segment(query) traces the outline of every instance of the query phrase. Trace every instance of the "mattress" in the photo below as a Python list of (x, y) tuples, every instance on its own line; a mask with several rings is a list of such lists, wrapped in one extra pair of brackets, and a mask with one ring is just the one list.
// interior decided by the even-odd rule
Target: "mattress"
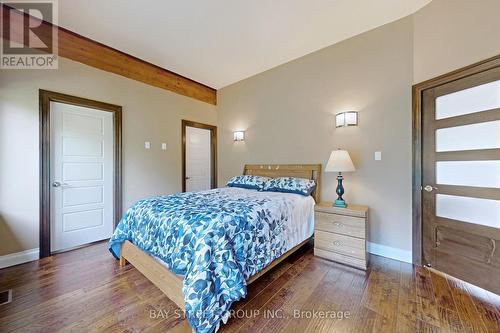
[[(229, 193), (236, 193), (245, 195), (252, 192), (252, 195), (260, 196), (270, 198), (275, 200), (278, 199), (286, 198), (292, 202), (290, 214), (290, 219), (286, 221), (287, 227), (285, 252), (289, 250), (311, 237), (314, 232), (314, 212), (315, 200), (310, 196), (305, 196), (291, 193), (269, 192), (263, 192), (251, 189), (233, 187), (223, 189)], [(151, 256), (168, 269), (168, 265), (163, 260), (152, 254), (150, 254)], [(182, 278), (183, 274), (175, 274)]]
[(259, 196), (273, 200), (289, 200), (292, 204), (288, 207), (290, 210), (290, 218), (286, 221), (287, 227), (286, 239), (287, 243), (285, 247), (287, 251), (299, 244), (313, 235), (314, 231), (314, 208), (315, 202), (312, 196), (304, 196), (299, 194), (275, 192), (265, 192), (240, 188), (227, 188), (227, 190), (236, 193), (247, 193), (252, 192), (252, 195)]

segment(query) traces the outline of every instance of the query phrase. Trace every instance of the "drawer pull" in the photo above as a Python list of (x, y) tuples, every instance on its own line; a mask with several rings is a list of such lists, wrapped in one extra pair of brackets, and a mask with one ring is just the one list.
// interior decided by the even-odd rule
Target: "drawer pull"
[(333, 243), (335, 246), (339, 246), (342, 244), (338, 241), (334, 241)]
[(342, 223), (338, 222), (334, 222), (334, 225), (338, 227), (343, 227), (344, 225)]

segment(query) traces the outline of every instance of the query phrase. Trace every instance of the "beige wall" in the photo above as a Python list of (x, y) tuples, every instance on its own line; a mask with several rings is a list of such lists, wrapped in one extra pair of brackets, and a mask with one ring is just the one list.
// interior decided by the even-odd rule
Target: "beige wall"
[[(357, 170), (353, 173), (345, 174), (346, 200), (352, 203), (366, 204), (371, 207), (370, 241), (405, 250), (411, 250), (411, 123), (411, 91), (413, 62), (412, 19), (409, 17), (342, 42), (220, 90), (218, 96), (220, 185), (231, 177), (241, 173), (244, 163), (321, 163), (325, 166), (331, 150), (341, 147), (349, 151)], [(360, 126), (349, 128), (334, 128), (334, 114), (346, 110), (359, 110)], [(322, 195), (323, 200), (335, 199), (336, 175), (326, 172), (323, 176)], [(246, 130), (246, 142), (232, 142), (232, 131), (240, 129)], [(374, 151), (382, 151), (383, 161), (374, 161)]]
[[(409, 251), (411, 247), (411, 85), (500, 53), (500, 21), (497, 16), (500, 11), (500, 0), (435, 0), (412, 16), (371, 31), (222, 89), (219, 93), (219, 106), (215, 107), (63, 59), (58, 71), (0, 71), (0, 255), (38, 247), (38, 89), (42, 88), (122, 105), (124, 109), (124, 209), (139, 197), (180, 191), (180, 119), (184, 118), (214, 124), (219, 121), (219, 180), (222, 185), (229, 177), (241, 173), (244, 163), (325, 163), (332, 148), (343, 147), (351, 152), (357, 171), (346, 175), (347, 201), (371, 205), (371, 242)], [(361, 123), (355, 128), (334, 129), (334, 113), (345, 110), (359, 110)], [(324, 174), (323, 199), (334, 199), (335, 174)], [(232, 130), (247, 129), (246, 142), (232, 143)], [(142, 145), (147, 139), (153, 143), (153, 150), (145, 151)], [(373, 161), (374, 151), (382, 151), (383, 161)], [(162, 152), (159, 148), (160, 142), (168, 142), (168, 151)]]
[[(326, 163), (330, 150), (341, 147), (349, 150), (357, 168), (356, 173), (346, 174), (346, 200), (355, 203), (368, 204), (371, 208), (370, 240), (375, 243), (406, 251), (411, 250), (411, 85), (495, 55), (500, 54), (500, 19), (500, 0), (434, 0), (413, 15), (368, 32), (222, 89), (219, 93), (219, 178), (221, 184), (233, 175), (240, 174), (244, 163)], [(354, 128), (334, 128), (334, 113), (350, 109), (359, 111), (360, 125)], [(323, 199), (332, 200), (335, 196), (335, 174), (324, 174)], [(239, 129), (247, 130), (245, 143), (233, 143), (231, 132)], [(382, 151), (382, 161), (374, 161), (374, 151)]]
[[(38, 177), (39, 168), (38, 161), (38, 89), (46, 89), (123, 106), (123, 204), (125, 209), (140, 197), (176, 192), (181, 190), (181, 119), (188, 119), (216, 125), (216, 110), (214, 106), (67, 60), (61, 59), (58, 70), (0, 70), (0, 255), (21, 251), (38, 247), (39, 204)], [(152, 150), (144, 150), (144, 141), (152, 141)], [(160, 147), (161, 142), (166, 142), (169, 148), (163, 152)]]
[(435, 0), (414, 14), (414, 84), (423, 81), (496, 55), (500, 54), (500, 0)]

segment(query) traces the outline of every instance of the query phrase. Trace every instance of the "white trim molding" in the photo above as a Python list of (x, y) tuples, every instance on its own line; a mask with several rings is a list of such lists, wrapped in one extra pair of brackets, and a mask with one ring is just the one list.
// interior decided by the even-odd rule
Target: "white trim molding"
[[(408, 250), (404, 250), (380, 244), (369, 242), (367, 242), (368, 250), (369, 253), (389, 258), (408, 263), (412, 263), (412, 253)], [(1, 256), (0, 257), (0, 269), (32, 261), (39, 259), (39, 248), (33, 249)]]
[(0, 269), (32, 261), (39, 259), (39, 251), (38, 247), (33, 249), (27, 250), (21, 252), (13, 253), (6, 255), (0, 256)]
[(408, 263), (412, 263), (412, 252), (409, 250), (404, 250), (380, 244), (375, 243), (367, 242), (368, 250), (369, 253), (389, 258)]

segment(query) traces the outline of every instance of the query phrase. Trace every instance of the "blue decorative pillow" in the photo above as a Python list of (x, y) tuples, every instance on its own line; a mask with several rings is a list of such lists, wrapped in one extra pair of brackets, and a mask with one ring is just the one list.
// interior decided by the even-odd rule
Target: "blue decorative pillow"
[(271, 178), (261, 176), (245, 175), (243, 176), (236, 176), (231, 179), (226, 185), (230, 187), (238, 187), (242, 188), (262, 190), (264, 186), (264, 184)]
[(280, 192), (302, 194), (300, 195), (309, 196), (313, 192), (316, 187), (316, 184), (314, 180), (301, 178), (289, 177), (278, 177), (270, 180), (266, 182), (264, 186), (263, 191), (267, 191)]

